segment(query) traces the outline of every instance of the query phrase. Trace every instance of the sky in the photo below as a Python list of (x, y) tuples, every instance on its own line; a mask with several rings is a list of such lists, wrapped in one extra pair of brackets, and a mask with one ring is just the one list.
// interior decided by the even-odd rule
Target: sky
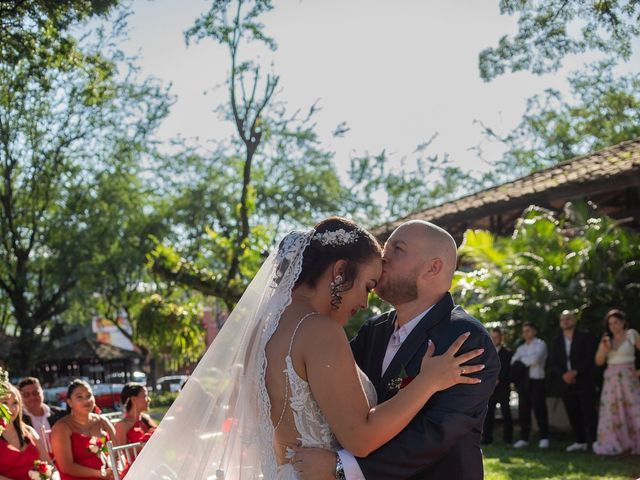
[[(346, 172), (351, 156), (367, 153), (375, 154), (385, 149), (390, 155), (390, 167), (397, 168), (404, 164), (410, 168), (416, 147), (437, 134), (427, 153), (431, 155), (448, 153), (452, 163), (465, 169), (486, 170), (490, 166), (481, 162), (474, 147), (482, 143), (485, 159), (499, 160), (501, 146), (484, 140), (478, 120), (504, 134), (516, 126), (523, 115), (527, 98), (551, 86), (567, 93), (566, 74), (583, 63), (584, 58), (568, 59), (566, 68), (554, 74), (536, 76), (528, 73), (506, 74), (488, 83), (479, 79), (478, 54), (484, 48), (496, 45), (500, 36), (516, 32), (516, 18), (499, 15), (498, 0), (276, 0), (274, 10), (263, 17), (266, 33), (276, 40), (278, 48), (273, 54), (249, 44), (241, 49), (243, 55), (273, 66), (280, 79), (276, 100), (286, 102), (288, 111), (307, 110), (316, 100), (321, 109), (316, 117), (317, 131), (325, 149), (335, 152), (334, 160), (341, 174)], [(234, 135), (233, 125), (219, 117), (214, 108), (228, 100), (227, 90), (222, 86), (229, 72), (228, 50), (209, 39), (185, 45), (184, 33), (210, 5), (210, 0), (134, 0), (129, 37), (123, 48), (127, 53), (138, 55), (142, 74), (155, 76), (171, 86), (171, 91), (178, 99), (157, 134), (164, 140), (182, 136), (202, 145)], [(640, 57), (637, 53), (620, 71), (638, 71)], [(342, 121), (351, 129), (340, 139), (330, 135)]]

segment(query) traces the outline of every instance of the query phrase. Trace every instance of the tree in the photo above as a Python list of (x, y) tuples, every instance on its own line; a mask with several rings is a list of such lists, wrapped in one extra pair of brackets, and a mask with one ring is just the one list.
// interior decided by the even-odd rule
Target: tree
[(529, 320), (538, 323), (540, 336), (548, 340), (556, 336), (558, 316), (564, 309), (577, 310), (582, 326), (599, 334), (602, 330), (602, 318), (607, 310), (616, 306), (626, 310), (632, 322), (639, 320), (640, 294), (640, 235), (627, 230), (611, 219), (597, 214), (589, 204), (568, 204), (563, 215), (558, 215), (534, 206), (526, 210), (517, 224), (511, 238), (501, 238), (481, 230), (468, 230), (459, 251), (464, 269), (456, 273), (453, 289), (467, 309), (485, 323), (501, 324), (517, 339), (522, 321)]
[(489, 127), (484, 127), (486, 136), (504, 143), (507, 149), (502, 159), (496, 163), (496, 175), (506, 178), (521, 176), (618, 143), (640, 137), (640, 74), (631, 74), (617, 78), (613, 74), (613, 61), (603, 61), (592, 64), (586, 70), (573, 72), (568, 79), (574, 101), (566, 101), (557, 90), (549, 89), (542, 95), (536, 95), (528, 100), (526, 111), (519, 125), (509, 134), (502, 136)]
[(518, 31), (511, 39), (508, 35), (501, 36), (497, 47), (484, 49), (480, 54), (479, 63), (481, 76), (486, 82), (506, 72), (530, 71), (539, 74), (556, 71), (560, 67), (564, 56), (596, 50), (618, 59), (628, 60), (632, 52), (632, 42), (640, 33), (640, 4), (635, 0), (543, 0), (533, 1), (511, 0), (500, 0), (500, 14), (518, 15)]
[[(113, 61), (97, 52), (112, 38), (96, 33), (100, 47), (83, 49), (83, 54), (79, 56), (77, 44), (61, 30), (56, 30), (56, 20), (32, 23), (34, 18), (26, 14), (20, 18), (20, 11), (11, 20), (6, 38), (32, 38), (34, 45), (23, 58), (6, 55), (5, 44), (0, 69), (0, 254), (0, 291), (11, 302), (11, 312), (19, 330), (19, 358), (16, 362), (17, 371), (25, 372), (30, 368), (38, 353), (39, 338), (52, 321), (68, 309), (74, 290), (94, 276), (102, 261), (101, 253), (109, 250), (119, 230), (110, 213), (126, 206), (122, 199), (112, 195), (111, 185), (135, 175), (139, 159), (149, 145), (150, 135), (167, 112), (168, 100), (163, 89), (151, 80), (136, 84), (134, 69), (123, 73), (123, 80)], [(86, 13), (73, 11), (74, 1), (60, 5), (70, 27), (76, 17), (85, 19)], [(17, 2), (45, 15), (55, 2)], [(86, 8), (88, 2), (76, 2)], [(114, 2), (96, 2), (106, 6)]]

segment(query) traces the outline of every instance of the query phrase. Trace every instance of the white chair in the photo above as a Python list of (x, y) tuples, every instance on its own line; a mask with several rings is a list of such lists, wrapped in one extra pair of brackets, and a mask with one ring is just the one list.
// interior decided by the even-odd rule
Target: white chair
[(132, 463), (140, 451), (145, 442), (138, 442), (115, 447), (110, 439), (107, 443), (110, 463), (114, 476), (114, 480), (122, 480), (119, 472), (128, 465)]
[(42, 444), (45, 448), (50, 457), (51, 455), (52, 457), (52, 449), (50, 439), (51, 430), (50, 429), (46, 429), (44, 425), (42, 425), (41, 428), (40, 435)]
[(101, 415), (102, 417), (107, 419), (112, 423), (116, 423), (122, 420), (124, 415), (123, 416), (123, 412), (119, 411), (114, 411), (116, 412), (102, 413)]

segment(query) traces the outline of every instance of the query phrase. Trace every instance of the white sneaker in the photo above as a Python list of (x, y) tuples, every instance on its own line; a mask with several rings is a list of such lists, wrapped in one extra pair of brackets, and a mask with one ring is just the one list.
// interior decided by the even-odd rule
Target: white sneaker
[(568, 452), (587, 451), (589, 446), (585, 443), (577, 443), (577, 442), (570, 445), (566, 448), (566, 452)]
[(518, 449), (527, 447), (529, 444), (529, 442), (524, 440), (519, 440), (513, 444), (513, 447)]
[(549, 448), (549, 440), (547, 439), (541, 439), (539, 442), (538, 447), (542, 449), (546, 449)]

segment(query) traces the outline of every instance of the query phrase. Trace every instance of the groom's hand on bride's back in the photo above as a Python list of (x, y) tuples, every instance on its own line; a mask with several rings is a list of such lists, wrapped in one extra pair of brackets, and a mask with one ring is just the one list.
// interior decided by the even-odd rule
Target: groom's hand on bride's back
[(293, 466), (301, 480), (335, 480), (336, 460), (336, 453), (332, 451), (318, 448), (294, 448), (295, 455), (290, 459)]

